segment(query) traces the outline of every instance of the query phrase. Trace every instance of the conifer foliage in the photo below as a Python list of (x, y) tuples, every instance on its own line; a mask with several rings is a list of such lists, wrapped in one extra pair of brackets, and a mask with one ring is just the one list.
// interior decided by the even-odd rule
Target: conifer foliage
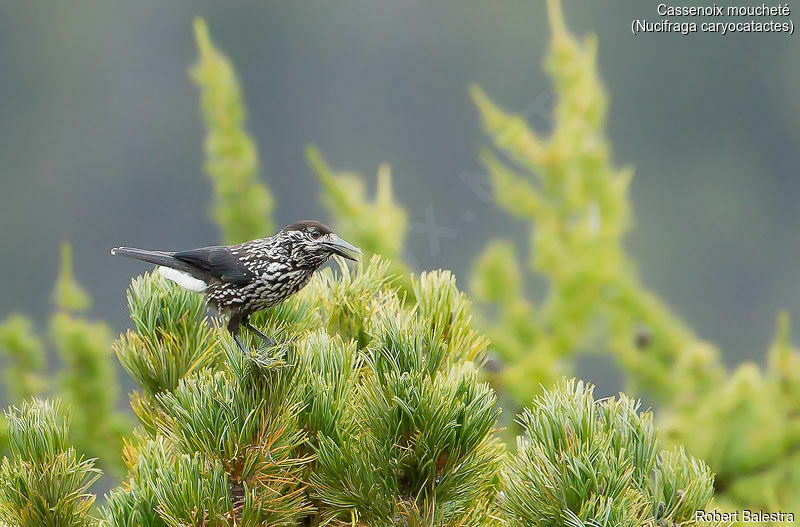
[(403, 299), (387, 273), (388, 262), (375, 257), (355, 271), (339, 260), (339, 271), (325, 270), (285, 306), (260, 316), (256, 323), (281, 339), (276, 347), (260, 348), (250, 340), (251, 356), (244, 356), (222, 327), (203, 316), (202, 300), (153, 273), (134, 279), (128, 296), (134, 328), (114, 344), (121, 360), (141, 388), (130, 397), (140, 423), (124, 451), (128, 474), (121, 486), (111, 491), (96, 518), (89, 509), (94, 498), (85, 492), (99, 472), (67, 445), (67, 427), (58, 403), (35, 400), (9, 412), (12, 454), (0, 467), (0, 518), (11, 525), (200, 526), (386, 525), (493, 525), (503, 517), (512, 525), (556, 525), (598, 521), (605, 525), (632, 525), (662, 520), (691, 521), (691, 512), (708, 504), (713, 481), (706, 466), (679, 451), (661, 453), (651, 416), (626, 397), (597, 402), (583, 383), (564, 383), (541, 397), (519, 418), (525, 429), (516, 454), (510, 457), (494, 434), (499, 411), (492, 388), (479, 379), (479, 369), (488, 341), (471, 327), (470, 304), (449, 272), (439, 271), (412, 277), (413, 299)]
[[(213, 331), (216, 343), (189, 370), (180, 354), (169, 355), (187, 374), (174, 386), (143, 386), (149, 394), (132, 396), (144, 426), (126, 451), (131, 475), (126, 488), (113, 491), (103, 515), (109, 525), (131, 525), (147, 516), (151, 525), (297, 525), (301, 518), (310, 523), (394, 525), (401, 521), (416, 525), (485, 524), (493, 507), (502, 449), (492, 435), (498, 413), (491, 388), (478, 380), (477, 367), (487, 342), (470, 327), (469, 305), (448, 272), (424, 274), (414, 280), (415, 303), (406, 307), (389, 281), (386, 262), (374, 257), (364, 269), (353, 273), (342, 264), (340, 278), (326, 270), (284, 308), (261, 318), (268, 331), (287, 337), (277, 348), (257, 350), (245, 358), (224, 332), (207, 321), (181, 334), (190, 341), (203, 341), (198, 335)], [(131, 293), (132, 318), (137, 328), (123, 337), (129, 353), (136, 342), (142, 345), (139, 362), (125, 363), (137, 381), (162, 364), (163, 355), (147, 354), (148, 335), (168, 335), (163, 329), (181, 323), (183, 295), (175, 288), (175, 306), (163, 305), (164, 297), (152, 293), (138, 299), (137, 294), (175, 287), (153, 274), (135, 281)], [(157, 318), (146, 318), (152, 311), (162, 314)], [(296, 312), (308, 315), (299, 322)]]
[(707, 503), (713, 495), (713, 478), (708, 468), (679, 449), (660, 452), (652, 413), (639, 413), (639, 403), (623, 395), (617, 399), (593, 400), (593, 387), (574, 381), (560, 383), (556, 388), (541, 395), (518, 417), (525, 433), (518, 438), (517, 451), (504, 474), (505, 492), (501, 503), (509, 526), (609, 525), (634, 527), (656, 523), (660, 525), (684, 525), (693, 522), (697, 504)]
[(95, 524), (89, 513), (95, 498), (87, 489), (99, 478), (100, 473), (91, 460), (83, 459), (69, 444), (69, 418), (57, 400), (32, 399), (6, 411), (11, 458), (4, 458), (0, 464), (0, 524), (17, 527), (84, 527)]

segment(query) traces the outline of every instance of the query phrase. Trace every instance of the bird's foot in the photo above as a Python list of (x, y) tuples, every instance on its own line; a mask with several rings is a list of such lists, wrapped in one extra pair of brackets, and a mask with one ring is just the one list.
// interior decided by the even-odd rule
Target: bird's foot
[(249, 330), (253, 332), (260, 338), (261, 338), (265, 345), (264, 348), (274, 347), (276, 344), (275, 340), (274, 340), (256, 328), (248, 322), (246, 326)]

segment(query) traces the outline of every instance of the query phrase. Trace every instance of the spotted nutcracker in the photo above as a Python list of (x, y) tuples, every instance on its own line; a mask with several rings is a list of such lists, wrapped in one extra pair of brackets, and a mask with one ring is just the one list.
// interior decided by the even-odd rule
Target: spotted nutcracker
[(251, 314), (275, 305), (303, 288), (316, 270), (335, 254), (354, 261), (361, 252), (358, 248), (337, 236), (331, 228), (317, 221), (305, 220), (287, 226), (273, 236), (229, 246), (212, 246), (177, 252), (154, 251), (125, 247), (113, 248), (111, 254), (129, 257), (157, 265), (160, 274), (188, 290), (205, 294), (207, 303), (219, 313), (229, 316), (227, 329), (244, 353), (248, 353), (240, 337), (240, 326), (245, 326), (271, 345), (275, 342), (248, 322)]

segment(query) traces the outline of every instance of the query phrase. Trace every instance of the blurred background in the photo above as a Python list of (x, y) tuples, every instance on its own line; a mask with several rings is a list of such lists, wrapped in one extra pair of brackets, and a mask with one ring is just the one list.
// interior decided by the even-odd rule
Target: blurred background
[[(51, 293), (57, 273), (59, 244), (66, 240), (73, 244), (76, 276), (94, 298), (91, 315), (107, 319), (118, 332), (129, 326), (124, 293), (131, 277), (145, 270), (142, 265), (110, 257), (108, 248), (121, 244), (173, 250), (217, 243), (221, 237), (209, 216), (211, 185), (202, 172), (204, 128), (198, 108), (198, 92), (186, 73), (197, 56), (192, 30), (193, 16), (205, 16), (215, 43), (235, 63), (249, 112), (248, 127), (262, 156), (262, 176), (276, 196), (276, 220), (283, 225), (302, 218), (326, 218), (319, 200), (320, 185), (305, 161), (304, 146), (315, 143), (333, 167), (363, 172), (372, 186), (379, 162), (392, 164), (396, 197), (409, 211), (408, 257), (420, 269), (451, 268), (465, 281), (473, 261), (488, 239), (501, 235), (524, 241), (528, 229), (485, 200), (469, 182), (488, 178), (475, 153), (486, 141), (467, 88), (474, 81), (506, 109), (525, 114), (536, 128), (547, 131), (551, 86), (541, 67), (549, 35), (543, 2), (467, 2), (457, 0), (436, 2), (353, 1), (345, 3), (279, 2), (71, 2), (67, 4), (0, 3), (0, 212), (0, 321), (16, 310), (28, 313), (43, 327), (52, 308)], [(705, 338), (721, 345), (727, 365), (763, 359), (779, 308), (800, 319), (800, 280), (796, 279), (800, 250), (800, 178), (796, 177), (800, 160), (800, 47), (796, 38), (780, 34), (630, 35), (632, 18), (656, 19), (655, 1), (565, 2), (565, 17), (575, 34), (595, 33), (599, 43), (599, 67), (611, 97), (609, 132), (618, 165), (635, 165), (632, 195), (636, 225), (627, 242), (646, 282)], [(582, 364), (578, 374), (599, 384), (603, 394), (623, 387), (606, 362)]]

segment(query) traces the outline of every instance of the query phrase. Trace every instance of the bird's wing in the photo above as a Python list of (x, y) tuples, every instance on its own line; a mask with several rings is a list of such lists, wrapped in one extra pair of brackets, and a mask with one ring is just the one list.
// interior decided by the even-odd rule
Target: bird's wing
[(174, 258), (187, 263), (215, 278), (224, 282), (239, 285), (243, 285), (255, 279), (256, 275), (249, 270), (235, 255), (231, 253), (228, 247), (222, 246), (211, 246), (173, 253)]

